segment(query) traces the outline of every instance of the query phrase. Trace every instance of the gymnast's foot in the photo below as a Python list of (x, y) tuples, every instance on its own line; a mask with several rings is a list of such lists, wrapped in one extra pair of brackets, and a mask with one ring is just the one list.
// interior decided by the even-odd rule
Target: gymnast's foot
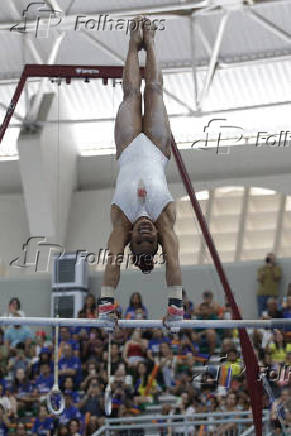
[(168, 303), (167, 313), (166, 322), (171, 322), (182, 321), (183, 319), (183, 311), (182, 300), (181, 300), (177, 298), (169, 298)]
[(136, 16), (131, 22), (130, 27), (130, 43), (137, 47), (139, 51), (144, 48), (143, 33), (143, 25), (144, 17), (140, 16)]
[(143, 22), (143, 38), (145, 49), (146, 49), (154, 44), (155, 36), (157, 28), (155, 24), (150, 19), (146, 18), (145, 18)]
[(99, 314), (98, 318), (100, 321), (111, 322), (115, 322), (116, 317), (115, 314), (115, 307), (114, 298), (108, 297), (101, 297), (98, 304)]

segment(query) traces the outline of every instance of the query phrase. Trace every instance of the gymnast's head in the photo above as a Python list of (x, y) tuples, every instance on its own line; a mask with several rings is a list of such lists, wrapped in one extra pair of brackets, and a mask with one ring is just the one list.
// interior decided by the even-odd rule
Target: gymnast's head
[(133, 261), (134, 265), (141, 269), (143, 273), (150, 273), (154, 266), (154, 256), (158, 250), (158, 232), (156, 227), (150, 218), (141, 216), (134, 224), (131, 235), (131, 239), (129, 247), (132, 252), (133, 256)]

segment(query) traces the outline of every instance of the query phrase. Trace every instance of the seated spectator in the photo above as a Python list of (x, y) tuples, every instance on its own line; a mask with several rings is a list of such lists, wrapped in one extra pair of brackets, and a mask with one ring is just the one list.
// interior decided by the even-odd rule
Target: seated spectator
[(140, 362), (137, 366), (133, 381), (134, 385), (134, 389), (136, 397), (135, 398), (138, 405), (145, 403), (153, 402), (153, 397), (157, 392), (157, 383), (156, 378), (157, 372), (154, 367), (151, 373), (147, 367), (144, 363)]
[(82, 359), (84, 360), (90, 359), (90, 360), (94, 359), (97, 361), (102, 361), (105, 345), (105, 340), (102, 334), (101, 330), (93, 329), (91, 329), (89, 340), (83, 341), (82, 354)]
[(8, 371), (8, 365), (9, 349), (7, 345), (7, 344), (4, 343), (4, 332), (1, 328), (0, 330), (0, 368), (5, 375), (7, 375)]
[(16, 401), (15, 397), (11, 394), (8, 395), (5, 391), (2, 384), (0, 384), (0, 405), (4, 406), (5, 412), (8, 416), (13, 415), (15, 416), (16, 412)]
[(86, 296), (83, 308), (82, 309), (78, 314), (78, 317), (87, 318), (92, 318), (92, 319), (96, 318), (97, 314), (97, 310), (96, 299), (93, 294), (89, 293)]
[(90, 416), (94, 416), (99, 417), (103, 416), (104, 411), (104, 407), (101, 389), (98, 383), (97, 379), (92, 379), (86, 392), (83, 398), (81, 398), (79, 405), (80, 410), (83, 414), (90, 413)]
[(43, 363), (40, 367), (40, 374), (35, 381), (33, 390), (34, 394), (46, 394), (52, 389), (53, 383), (53, 375), (50, 371), (50, 367), (47, 363)]
[(136, 292), (131, 295), (129, 303), (129, 307), (127, 309), (125, 313), (125, 319), (147, 319), (148, 317), (148, 312), (147, 308), (143, 305), (142, 297), (140, 293)]
[(29, 404), (35, 400), (32, 400), (30, 395), (33, 389), (33, 385), (29, 380), (27, 373), (25, 372), (23, 368), (19, 368), (16, 372), (14, 382), (12, 387), (12, 391), (16, 399), (18, 413), (22, 412), (24, 415), (24, 411), (31, 405)]
[(81, 380), (81, 363), (79, 358), (74, 355), (73, 355), (71, 346), (67, 343), (64, 346), (63, 350), (63, 354), (58, 364), (59, 370), (59, 379), (61, 384), (64, 383), (65, 378), (68, 376), (74, 377), (75, 382), (77, 386), (78, 386)]
[[(210, 354), (210, 355), (215, 353), (216, 343), (216, 339), (217, 339), (215, 330), (211, 329), (197, 329), (196, 332), (198, 340), (199, 346), (201, 352)], [(197, 320), (214, 320), (218, 319), (217, 315), (213, 310), (213, 306), (209, 306), (208, 302), (202, 302), (199, 307), (197, 314)]]
[[(234, 412), (238, 410), (238, 396), (233, 392), (229, 392), (227, 396), (226, 397), (224, 410), (228, 412)], [(224, 418), (230, 421), (230, 423), (223, 424), (219, 425), (217, 429), (216, 430), (217, 435), (221, 436), (225, 436), (226, 433), (231, 431), (235, 431), (237, 427), (237, 425), (231, 422), (233, 418), (233, 416), (227, 416)]]
[(43, 352), (39, 354), (39, 356), (38, 361), (34, 362), (31, 367), (31, 373), (33, 378), (36, 376), (38, 376), (40, 372), (40, 366), (45, 363), (49, 365), (51, 373), (53, 370), (53, 365), (52, 354), (48, 352)]
[(20, 421), (16, 424), (16, 427), (15, 436), (26, 436), (27, 434), (24, 423)]
[(277, 298), (279, 294), (279, 285), (281, 278), (281, 268), (276, 263), (276, 256), (272, 253), (268, 253), (263, 266), (260, 267), (257, 272), (257, 280), (259, 284), (257, 292), (258, 316), (261, 317), (263, 312), (267, 310), (267, 302), (269, 297), (273, 297)]
[[(283, 389), (282, 388), (281, 393), (279, 398), (273, 402), (271, 410), (271, 417), (272, 425), (275, 430), (275, 431), (279, 429), (281, 431), (282, 431), (280, 421), (278, 417), (278, 411), (280, 411), (281, 416), (283, 420), (285, 420), (287, 415), (288, 409), (287, 405), (290, 398), (288, 389)], [(282, 434), (278, 432), (274, 434)]]
[(63, 350), (66, 344), (70, 345), (74, 353), (74, 355), (79, 356), (80, 345), (79, 342), (73, 339), (69, 328), (67, 327), (62, 326), (60, 328), (59, 347), (61, 351), (62, 354), (63, 352)]
[(273, 332), (273, 336), (269, 341), (267, 345), (267, 351), (271, 352), (272, 361), (277, 362), (285, 362), (286, 358), (286, 344), (284, 343), (284, 339), (282, 333), (278, 330), (274, 330)]
[[(25, 316), (24, 312), (21, 309), (21, 305), (20, 301), (18, 297), (14, 297), (10, 299), (7, 312), (5, 312), (3, 316), (8, 317), (20, 316), (23, 317)], [(18, 313), (18, 315), (14, 315), (17, 313)]]
[(288, 296), (286, 299), (286, 303), (283, 308), (282, 313), (282, 317), (285, 318), (291, 318), (291, 296)]
[(8, 366), (12, 377), (15, 377), (15, 374), (17, 370), (21, 368), (25, 371), (27, 371), (30, 365), (30, 363), (29, 359), (25, 356), (24, 351), (24, 345), (21, 341), (20, 343), (18, 343), (13, 351), (13, 357), (9, 358)]
[(71, 419), (69, 423), (68, 422), (69, 436), (81, 436), (80, 429), (81, 428), (80, 421), (77, 419)]
[(202, 295), (202, 303), (204, 303), (208, 304), (210, 312), (217, 316), (219, 315), (220, 308), (219, 304), (214, 301), (214, 296), (213, 292), (209, 290), (205, 290)]
[(5, 408), (0, 404), (0, 434), (4, 436), (8, 436), (9, 429), (10, 423), (7, 412), (5, 412)]
[(168, 343), (163, 342), (160, 346), (159, 351), (158, 361), (159, 367), (159, 372), (161, 373), (162, 377), (161, 383), (159, 382), (166, 390), (168, 390), (174, 386), (175, 386), (175, 369), (173, 363), (173, 355)]
[(57, 430), (57, 436), (67, 436), (69, 435), (69, 431), (67, 425), (65, 424), (59, 424)]
[[(288, 319), (291, 318), (291, 296), (288, 296), (286, 300), (286, 304), (282, 311), (282, 318)], [(286, 336), (291, 335), (291, 327), (286, 326), (285, 325), (284, 330)]]
[(281, 310), (278, 310), (278, 303), (276, 298), (270, 297), (267, 301), (267, 308), (266, 313), (267, 311), (267, 317), (272, 318), (282, 318), (282, 314)]
[(69, 393), (64, 395), (65, 399), (65, 407), (62, 413), (58, 418), (59, 424), (63, 424), (67, 425), (71, 419), (81, 419), (81, 414), (79, 409), (75, 406), (74, 407), (72, 397)]
[[(5, 332), (4, 336), (4, 340), (5, 344), (10, 350), (16, 347), (17, 344), (23, 343), (25, 351), (28, 351), (30, 345), (34, 336), (32, 331), (31, 330), (28, 326), (16, 325), (9, 327)], [(17, 311), (14, 315), (15, 317), (20, 316), (20, 315)]]
[(239, 356), (239, 352), (234, 348), (229, 350), (226, 356), (226, 360), (222, 360), (222, 365), (225, 369), (229, 369), (231, 366), (232, 374), (232, 378), (236, 378), (241, 376), (244, 368), (244, 365), (242, 361)]
[(34, 422), (32, 430), (32, 434), (35, 436), (45, 436), (52, 435), (53, 427), (53, 418), (49, 416), (48, 417), (48, 412), (46, 406), (42, 405), (40, 405), (38, 415)]
[(163, 331), (160, 329), (154, 329), (153, 331), (152, 338), (149, 340), (148, 345), (148, 357), (151, 359), (159, 353), (160, 345), (163, 343), (169, 343), (169, 338), (164, 336)]
[(125, 363), (129, 366), (136, 366), (139, 362), (143, 362), (145, 359), (146, 352), (147, 348), (147, 341), (141, 338), (140, 331), (141, 330), (136, 329), (133, 331), (132, 338), (125, 344), (123, 352), (123, 356)]
[(64, 381), (63, 387), (62, 390), (64, 394), (66, 394), (71, 395), (72, 399), (74, 405), (77, 405), (79, 403), (80, 399), (80, 395), (75, 389), (74, 381), (73, 377), (69, 376), (67, 376)]
[(193, 314), (194, 314), (194, 304), (189, 299), (186, 291), (184, 287), (182, 291), (183, 307), (183, 318), (186, 319), (191, 319)]

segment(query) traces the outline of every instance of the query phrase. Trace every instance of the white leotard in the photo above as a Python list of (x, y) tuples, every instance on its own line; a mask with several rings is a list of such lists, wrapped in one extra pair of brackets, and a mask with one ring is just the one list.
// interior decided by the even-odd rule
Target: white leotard
[[(166, 205), (174, 200), (168, 189), (165, 171), (167, 164), (169, 160), (165, 156), (152, 142), (147, 136), (141, 133), (127, 147), (121, 154), (118, 161), (119, 165), (119, 172), (116, 183), (115, 191), (112, 203), (118, 206), (133, 224), (140, 216), (147, 216), (155, 222)], [(142, 180), (147, 193), (143, 205), (140, 201), (138, 194), (139, 180)]]

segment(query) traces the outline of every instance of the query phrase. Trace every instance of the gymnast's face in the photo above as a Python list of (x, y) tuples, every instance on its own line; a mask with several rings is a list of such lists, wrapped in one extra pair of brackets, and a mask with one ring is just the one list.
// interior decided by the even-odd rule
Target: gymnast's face
[(150, 219), (146, 217), (141, 217), (133, 224), (132, 237), (131, 244), (133, 252), (136, 254), (152, 253), (156, 251), (158, 242), (158, 233), (156, 227)]

